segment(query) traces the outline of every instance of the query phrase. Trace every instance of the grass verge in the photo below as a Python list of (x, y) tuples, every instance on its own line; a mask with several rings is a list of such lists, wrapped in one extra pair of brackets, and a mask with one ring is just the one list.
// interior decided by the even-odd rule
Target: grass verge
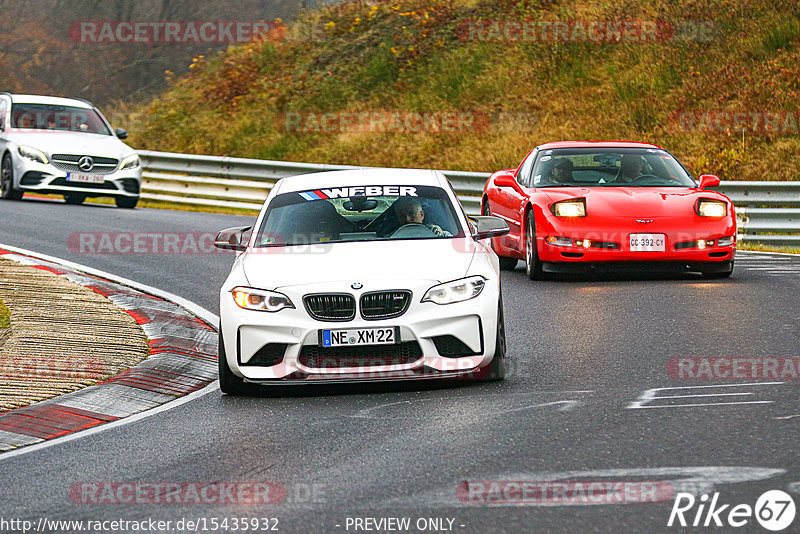
[(10, 328), (10, 315), (11, 317), (10, 311), (5, 305), (1, 299), (0, 302), (0, 328)]
[(785, 253), (800, 254), (800, 248), (794, 247), (782, 247), (751, 242), (741, 242), (737, 244), (737, 250), (748, 251), (774, 252)]
[[(113, 110), (131, 132), (130, 143), (138, 148), (185, 153), (358, 165), (489, 171), (515, 166), (532, 147), (544, 142), (568, 139), (648, 141), (669, 149), (696, 175), (713, 173), (725, 180), (796, 180), (800, 175), (800, 114), (796, 105), (800, 94), (800, 23), (800, 4), (783, 0), (742, 1), (738, 0), (654, 0), (647, 2), (544, 0), (497, 1), (493, 0), (376, 0), (343, 3), (308, 12), (282, 34), (228, 49), (217, 55), (195, 58), (186, 77), (172, 77), (168, 90), (147, 105)], [(534, 39), (514, 38), (513, 25), (532, 21), (540, 28), (556, 23), (582, 28), (592, 22), (657, 28), (652, 37), (589, 39), (586, 34), (533, 31)], [(390, 130), (392, 112), (402, 121), (415, 113), (441, 114), (448, 112), (472, 113), (466, 128), (403, 128)], [(377, 126), (363, 127), (353, 113), (379, 114), (384, 114)]]

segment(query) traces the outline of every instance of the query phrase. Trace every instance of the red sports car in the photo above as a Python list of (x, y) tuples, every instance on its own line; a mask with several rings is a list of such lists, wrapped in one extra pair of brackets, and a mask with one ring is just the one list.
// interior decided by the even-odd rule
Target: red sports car
[(518, 168), (497, 171), (487, 180), (482, 197), (482, 214), (503, 217), (511, 229), (509, 234), (493, 239), (493, 247), (500, 257), (501, 268), (513, 269), (519, 259), (525, 260), (528, 277), (535, 279), (545, 272), (569, 272), (627, 267), (701, 272), (707, 278), (729, 277), (733, 270), (736, 241), (736, 225), (733, 203), (725, 195), (706, 189), (720, 184), (716, 176), (702, 175), (697, 183), (684, 167), (666, 150), (652, 144), (611, 142), (555, 142), (539, 146), (531, 151)]

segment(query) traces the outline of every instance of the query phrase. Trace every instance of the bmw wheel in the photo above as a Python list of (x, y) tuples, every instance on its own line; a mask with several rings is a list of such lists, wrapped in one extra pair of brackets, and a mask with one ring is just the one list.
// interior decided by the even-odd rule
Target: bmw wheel
[(504, 379), (506, 374), (505, 357), (506, 348), (504, 319), (502, 299), (501, 297), (498, 309), (498, 315), (497, 330), (495, 344), (495, 353), (486, 373), (482, 378), (484, 381), (500, 381)]
[(218, 335), (219, 342), (218, 357), (219, 385), (222, 392), (227, 394), (236, 395), (244, 394), (248, 392), (248, 388), (244, 380), (234, 374), (228, 365), (226, 355), (222, 334), (221, 324)]
[(18, 190), (13, 187), (13, 165), (10, 153), (5, 153), (0, 164), (0, 187), (2, 191), (1, 195), (3, 199), (12, 200), (20, 200), (24, 194), (23, 191)]

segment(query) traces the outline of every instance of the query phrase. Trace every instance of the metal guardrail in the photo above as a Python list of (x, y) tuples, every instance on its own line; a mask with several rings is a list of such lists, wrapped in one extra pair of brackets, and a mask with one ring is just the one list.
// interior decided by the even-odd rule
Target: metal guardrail
[[(145, 151), (138, 151), (144, 166), (144, 181), (141, 197), (145, 199), (195, 205), (259, 210), (274, 183), (284, 177), (315, 172), (364, 168), (355, 166), (289, 162)], [(726, 181), (715, 189), (729, 196), (736, 206), (740, 240), (783, 246), (800, 246), (800, 181), (786, 182)], [(458, 171), (440, 171), (447, 176), (467, 213), (476, 216), (480, 210), (481, 193), (490, 173)]]

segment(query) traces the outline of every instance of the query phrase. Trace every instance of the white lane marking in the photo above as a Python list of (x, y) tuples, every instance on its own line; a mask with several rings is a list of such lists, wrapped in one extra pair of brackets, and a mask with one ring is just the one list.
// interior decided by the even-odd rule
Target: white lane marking
[(735, 260), (737, 265), (746, 271), (762, 274), (772, 277), (794, 278), (796, 275), (800, 275), (800, 264), (796, 260), (800, 254), (786, 253), (779, 253), (755, 251), (744, 251), (737, 254)]
[(787, 485), (787, 490), (794, 493), (800, 493), (800, 482), (794, 482)]
[(797, 414), (793, 415), (773, 417), (773, 419), (778, 420), (787, 420), (795, 418), (800, 417), (800, 414)]
[(661, 405), (649, 405), (654, 401), (674, 398), (701, 397), (719, 397), (733, 395), (752, 395), (753, 392), (685, 395), (670, 395), (662, 396), (656, 395), (660, 392), (667, 391), (721, 388), (735, 388), (753, 386), (781, 385), (785, 382), (762, 382), (760, 383), (726, 384), (721, 384), (702, 386), (691, 386), (658, 388), (648, 389), (641, 393), (637, 400), (630, 402), (626, 409), (663, 408), (709, 406), (734, 405), (741, 404), (763, 404), (772, 403), (775, 401), (744, 401), (713, 403), (679, 404)]
[(800, 268), (800, 265), (796, 266), (781, 264), (765, 264), (761, 262), (755, 265), (746, 265), (745, 267), (750, 270), (770, 270), (778, 268), (783, 269), (787, 269), (791, 270), (791, 267)]
[(219, 382), (216, 380), (205, 387), (187, 395), (161, 405), (155, 408), (108, 423), (102, 424), (97, 426), (60, 437), (51, 439), (0, 454), (0, 463), (11, 458), (41, 450), (46, 448), (89, 436), (138, 421), (167, 411), (219, 390)]
[[(429, 398), (427, 399), (422, 399), (395, 401), (374, 406), (362, 409), (349, 417), (356, 418), (377, 418), (370, 413), (394, 406), (436, 401), (441, 400), (440, 398)], [(564, 411), (572, 409), (580, 403), (574, 400), (565, 400), (563, 401), (555, 401), (506, 410), (493, 413), (507, 413), (544, 406), (560, 404), (570, 404), (559, 410)], [(550, 391), (534, 392), (534, 394), (573, 394), (594, 393), (596, 390), (577, 390), (575, 391)], [(493, 398), (496, 395), (466, 395), (452, 399), (456, 401), (467, 399)], [(531, 396), (530, 392), (515, 393), (507, 394), (507, 396), (514, 395), (520, 395)]]
[(635, 409), (649, 409), (672, 408), (700, 407), (709, 406), (741, 405), (748, 404), (765, 404), (774, 403), (774, 401), (744, 401), (740, 402), (731, 402), (709, 403), (679, 404), (681, 405), (667, 405), (645, 406), (639, 406)]
[[(171, 301), (179, 305), (208, 322), (215, 330), (220, 318), (199, 305), (166, 291), (77, 263), (32, 251), (0, 243), (0, 248), (64, 266), (84, 273), (100, 277)], [(201, 389), (155, 408), (115, 421), (35, 444), (27, 446), (0, 454), (0, 462), (25, 454), (31, 453), (49, 447), (92, 435), (138, 421), (150, 416), (157, 415), (219, 390), (218, 381), (214, 381)]]
[(710, 397), (731, 396), (748, 396), (754, 394), (751, 392), (742, 392), (740, 393), (731, 393), (709, 394), (683, 395), (679, 395), (659, 397), (651, 397), (654, 399), (660, 399), (683, 398)]
[(570, 411), (580, 405), (580, 402), (576, 400), (564, 400), (562, 401), (556, 401), (545, 403), (531, 405), (522, 407), (494, 412), (496, 414), (505, 414), (543, 407), (562, 405), (558, 411)]
[[(737, 259), (740, 254), (752, 255), (759, 255), (757, 254), (766, 255), (792, 256), (800, 256), (800, 254), (795, 253), (781, 252), (759, 251), (737, 251), (736, 255)], [(746, 258), (748, 256), (742, 256)]]

